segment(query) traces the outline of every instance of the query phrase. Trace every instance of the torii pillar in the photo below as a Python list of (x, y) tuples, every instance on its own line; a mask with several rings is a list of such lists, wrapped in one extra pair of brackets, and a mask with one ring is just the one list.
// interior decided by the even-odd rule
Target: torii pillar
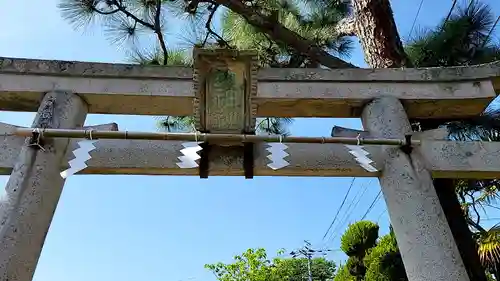
[[(470, 281), (467, 272), (436, 192), (434, 188), (430, 172), (426, 170), (416, 148), (409, 156), (398, 147), (390, 146), (382, 146), (384, 158), (383, 167), (379, 179), (395, 234), (409, 281)], [(362, 118), (364, 128), (374, 137), (404, 139), (405, 135), (412, 132), (409, 120), (403, 106), (399, 100), (393, 97), (381, 97), (373, 101), (363, 109)]]
[[(34, 146), (28, 146), (28, 139), (21, 151), (5, 189), (6, 193), (0, 200), (0, 281), (31, 281), (50, 225), (65, 182), (60, 175), (61, 164), (65, 157), (69, 143), (69, 139), (57, 138), (44, 140), (43, 151)], [(33, 124), (35, 128), (49, 128), (72, 129), (83, 126), (87, 112), (87, 104), (76, 94), (61, 92), (51, 92), (44, 95)]]

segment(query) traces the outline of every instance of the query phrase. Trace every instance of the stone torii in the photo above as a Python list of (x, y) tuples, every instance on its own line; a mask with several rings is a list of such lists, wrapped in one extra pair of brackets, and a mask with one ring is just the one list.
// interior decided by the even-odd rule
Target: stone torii
[[(362, 117), (366, 137), (402, 139), (412, 133), (408, 118), (467, 118), (482, 113), (500, 89), (500, 62), (471, 67), (415, 69), (257, 69), (254, 55), (250, 52), (197, 50), (195, 68), (167, 67), (0, 58), (0, 110), (37, 112), (32, 128), (63, 129), (77, 129), (82, 127), (87, 113), (195, 116), (198, 131), (254, 134), (256, 117)], [(470, 280), (468, 276), (433, 186), (432, 178), (500, 178), (500, 145), (496, 143), (446, 141), (444, 130), (435, 130), (412, 135), (421, 142), (409, 155), (396, 146), (364, 145), (378, 171), (369, 172), (362, 168), (342, 144), (286, 143), (289, 155), (286, 159), (291, 165), (278, 170), (268, 169), (265, 147), (258, 143), (248, 146), (236, 143), (210, 143), (210, 153), (202, 158), (205, 176), (247, 175), (251, 176), (329, 176), (378, 177), (380, 182), (406, 270), (410, 281)], [(29, 145), (31, 140), (16, 136), (16, 126), (0, 122), (0, 174), (10, 175), (6, 189), (7, 193), (0, 203), (0, 280), (19, 281), (31, 280), (64, 183), (59, 173), (67, 167), (79, 139), (57, 138), (44, 138), (43, 150)], [(201, 169), (180, 169), (176, 164), (183, 141), (139, 140), (99, 140), (86, 169), (79, 174), (201, 175)], [(215, 84), (215, 71), (229, 71), (241, 87), (229, 90)], [(118, 131), (116, 124), (105, 124), (90, 128), (96, 130)], [(227, 111), (219, 110), (222, 104)]]

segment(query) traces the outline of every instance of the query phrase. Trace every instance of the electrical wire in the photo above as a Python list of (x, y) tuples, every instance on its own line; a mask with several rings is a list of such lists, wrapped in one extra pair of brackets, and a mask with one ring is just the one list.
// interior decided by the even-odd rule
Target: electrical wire
[[(341, 227), (345, 225), (352, 214), (353, 213), (349, 207), (342, 218), (342, 219), (341, 223), (337, 225), (337, 226), (328, 239), (329, 242), (333, 242), (340, 232)], [(371, 180), (366, 183), (360, 188), (360, 192), (361, 194), (353, 207), (352, 202), (353, 204), (355, 199), (354, 197), (352, 201), (351, 200), (351, 205), (353, 208), (352, 210), (354, 211), (365, 194), (368, 189), (369, 184), (373, 181)], [(332, 235), (335, 234), (335, 236)]]
[(386, 214), (384, 213), (388, 210), (386, 209), (382, 211), (377, 218), (376, 222), (377, 220), (377, 225), (379, 223), (380, 219), (381, 218), (383, 214)]
[(408, 35), (408, 39), (410, 38), (416, 23), (418, 17), (421, 10), (423, 4), (423, 0), (420, 0), (419, 8), (418, 9), (413, 21), (410, 31)]
[[(327, 239), (323, 241), (324, 246), (326, 249), (332, 240), (332, 236), (336, 235), (336, 234), (340, 227), (341, 226), (343, 225), (343, 222), (339, 221), (337, 221), (341, 223), (339, 224), (338, 222), (337, 224), (330, 233), (330, 234)], [(350, 203), (345, 210), (343, 216), (340, 217), (342, 217), (342, 221), (344, 221), (346, 216), (348, 215), (354, 201), (360, 194), (362, 189), (365, 185), (362, 185), (358, 192), (358, 193), (355, 194)], [(362, 193), (361, 196), (363, 196)]]
[(328, 228), (323, 237), (322, 240), (324, 240), (333, 226), (340, 212), (340, 211), (344, 205), (347, 198), (352, 188), (356, 178), (353, 178), (347, 191), (340, 206), (337, 211), (331, 223)]
[(443, 27), (445, 26), (451, 16), (454, 9), (457, 3), (457, 0), (454, 0), (452, 5), (450, 9), (448, 14), (443, 23)]
[(362, 220), (364, 220), (375, 204), (380, 198), (380, 197), (382, 190), (380, 190), (375, 198), (372, 202), (371, 204), (361, 219)]

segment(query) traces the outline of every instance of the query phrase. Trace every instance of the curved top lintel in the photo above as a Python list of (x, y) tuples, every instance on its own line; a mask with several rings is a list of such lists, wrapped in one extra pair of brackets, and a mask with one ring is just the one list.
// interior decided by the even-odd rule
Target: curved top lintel
[[(298, 81), (325, 82), (329, 81), (346, 82), (385, 82), (428, 82), (500, 79), (500, 60), (494, 62), (473, 66), (416, 68), (368, 69), (359, 68), (339, 69), (278, 68), (264, 68), (259, 70), (258, 80), (263, 82), (282, 81)], [(14, 58), (0, 57), (0, 73), (12, 74), (51, 75), (63, 76), (133, 78), (162, 79), (182, 79), (191, 80), (193, 72), (192, 67), (182, 67), (148, 66), (132, 64), (86, 62)]]

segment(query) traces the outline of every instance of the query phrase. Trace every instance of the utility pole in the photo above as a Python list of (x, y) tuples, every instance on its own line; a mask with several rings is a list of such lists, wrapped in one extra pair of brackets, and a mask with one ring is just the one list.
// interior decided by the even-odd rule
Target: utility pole
[(308, 261), (308, 281), (313, 281), (312, 276), (312, 257), (317, 254), (320, 254), (325, 255), (326, 253), (332, 251), (327, 249), (323, 250), (316, 250), (312, 249), (311, 243), (309, 241), (305, 240), (304, 239), (305, 244), (303, 247), (295, 251), (289, 252), (293, 259), (300, 256), (304, 256)]

